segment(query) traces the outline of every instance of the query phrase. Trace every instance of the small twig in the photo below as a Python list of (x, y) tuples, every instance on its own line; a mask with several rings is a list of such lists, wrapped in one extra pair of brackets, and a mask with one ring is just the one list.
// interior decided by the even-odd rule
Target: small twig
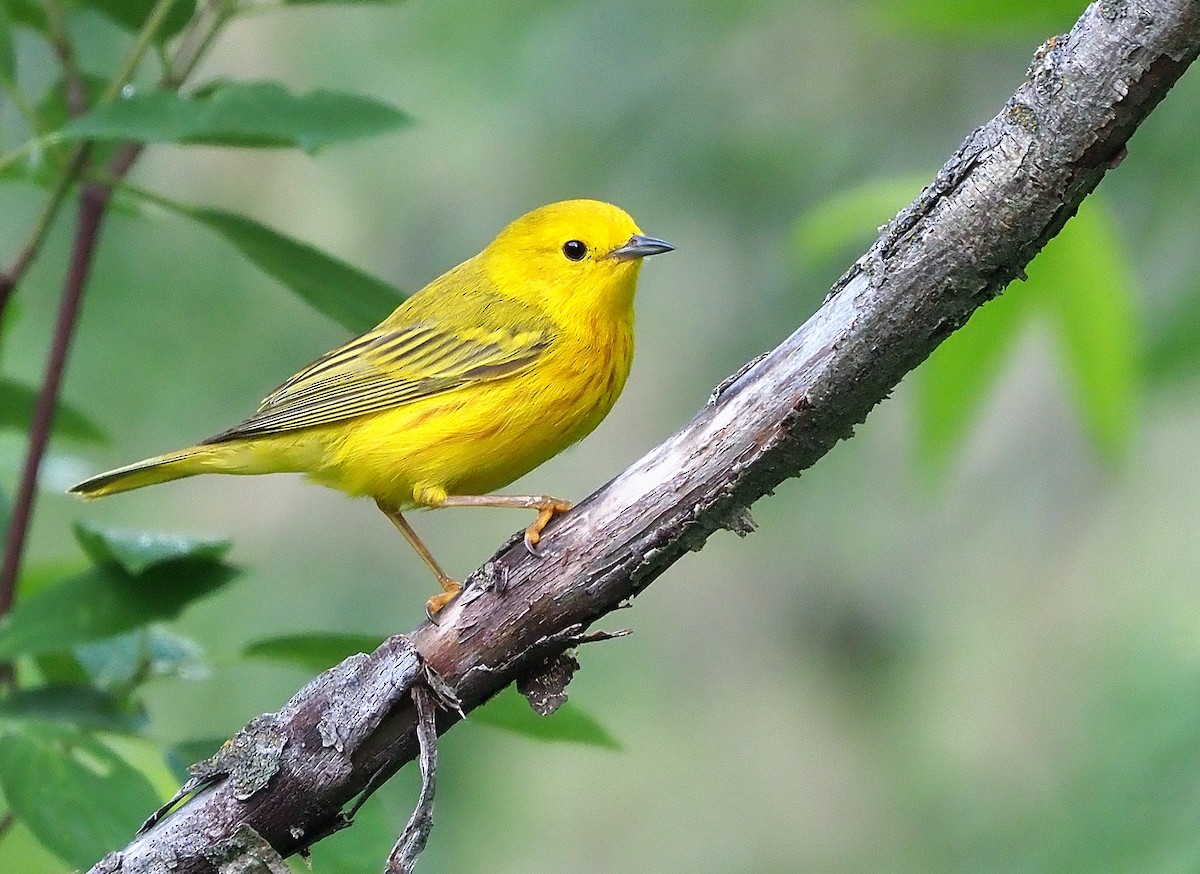
[(126, 84), (130, 81), (145, 53), (153, 44), (154, 38), (177, 0), (158, 0), (139, 32), (132, 47), (125, 57), (117, 74), (113, 77), (100, 100), (101, 104), (111, 103), (118, 97)]
[(65, 80), (66, 102), (68, 113), (72, 119), (81, 115), (86, 111), (86, 89), (83, 77), (75, 60), (74, 50), (69, 38), (66, 25), (66, 15), (61, 0), (49, 0), (46, 6), (50, 42), (63, 70)]
[(436, 710), (431, 691), (423, 684), (415, 684), (410, 691), (416, 710), (416, 731), (419, 749), (419, 765), (422, 783), (416, 807), (388, 857), (384, 874), (411, 874), (421, 853), (425, 847), (433, 825), (433, 807), (436, 783), (437, 748)]
[(19, 251), (10, 267), (0, 275), (0, 320), (2, 320), (6, 306), (14, 290), (39, 253), (65, 198), (87, 161), (87, 146), (82, 146), (74, 152), (67, 166), (63, 168), (37, 221), (28, 241)]
[[(81, 191), (76, 232), (54, 332), (44, 381), (34, 410), (27, 453), (6, 536), (3, 564), (0, 568), (0, 617), (11, 608), (32, 509), (40, 465), (47, 446), (60, 387), (84, 289), (93, 258), (100, 229), (112, 192), (108, 187), (87, 183)], [(126, 174), (143, 148), (139, 145), (127, 144), (114, 155), (107, 168), (110, 175), (119, 178)]]

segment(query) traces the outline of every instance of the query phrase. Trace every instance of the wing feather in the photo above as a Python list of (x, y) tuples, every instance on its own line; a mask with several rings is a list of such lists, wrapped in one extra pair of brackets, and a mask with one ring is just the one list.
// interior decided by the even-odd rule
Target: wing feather
[(521, 311), (523, 318), (514, 320), (507, 308), (493, 303), (474, 320), (476, 328), (449, 327), (430, 317), (410, 324), (395, 324), (395, 318), (317, 359), (266, 397), (252, 418), (204, 442), (209, 443), (325, 425), (381, 411), (480, 382), (501, 379), (528, 368), (539, 359), (554, 339), (554, 326), (550, 321)]

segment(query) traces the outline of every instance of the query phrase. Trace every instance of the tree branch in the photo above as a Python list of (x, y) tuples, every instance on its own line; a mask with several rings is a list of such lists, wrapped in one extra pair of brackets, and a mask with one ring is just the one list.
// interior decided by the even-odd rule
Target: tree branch
[[(718, 527), (749, 532), (748, 504), (817, 461), (977, 308), (1002, 290), (1074, 213), (1082, 200), (1123, 157), (1126, 140), (1200, 52), (1200, 7), (1192, 0), (1104, 0), (1089, 7), (1070, 34), (1050, 40), (1037, 52), (1026, 80), (997, 116), (970, 136), (920, 196), (885, 228), (876, 243), (835, 285), (824, 306), (796, 333), (721, 387), (690, 424), (547, 529), (543, 559), (529, 557), (516, 538), (470, 578), (464, 594), (440, 614), (441, 626), (423, 625), (407, 638), (433, 669), (451, 684), (468, 711), (546, 658), (578, 641), (578, 632), (636, 595), (686, 552), (698, 549)], [(177, 874), (213, 874), (212, 847), (247, 827), (286, 857), (337, 827), (340, 809), (366, 786), (393, 773), (416, 755), (414, 708), (403, 695), (379, 695), (380, 677), (394, 670), (412, 679), (412, 652), (392, 640), (370, 656), (358, 656), (312, 682), (271, 720), (285, 739), (284, 752), (265, 787), (246, 796), (231, 779), (211, 787), (92, 871), (148, 872), (166, 864)], [(439, 730), (449, 729), (458, 717), (442, 713)]]

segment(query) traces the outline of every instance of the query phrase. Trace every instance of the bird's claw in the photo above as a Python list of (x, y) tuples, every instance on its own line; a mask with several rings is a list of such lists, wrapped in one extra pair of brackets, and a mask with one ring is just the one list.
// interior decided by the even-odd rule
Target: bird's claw
[(438, 613), (461, 593), (463, 586), (454, 580), (445, 580), (441, 582), (445, 591), (428, 599), (425, 611), (428, 620), (435, 625), (440, 625), (436, 617)]
[(532, 530), (533, 526), (526, 530), (523, 539), (524, 545), (528, 553), (535, 558), (542, 558), (544, 554), (543, 550), (537, 545), (540, 538), (539, 532)]

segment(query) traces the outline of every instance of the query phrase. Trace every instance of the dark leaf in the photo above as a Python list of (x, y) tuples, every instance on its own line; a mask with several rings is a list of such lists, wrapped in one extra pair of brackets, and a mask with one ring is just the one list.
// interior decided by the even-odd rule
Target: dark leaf
[(13, 723), (0, 730), (0, 787), (10, 808), (44, 846), (74, 868), (85, 869), (107, 853), (125, 845), (147, 815), (161, 801), (148, 780), (100, 741), (67, 727), (32, 723)]
[(10, 17), (4, 6), (0, 4), (0, 77), (11, 83), (15, 83), (15, 47)]
[(144, 532), (137, 532), (103, 529), (78, 520), (73, 526), (75, 537), (90, 559), (98, 565), (115, 565), (131, 575), (136, 575), (147, 569), (160, 564), (184, 559), (217, 562), (227, 554), (232, 544), (226, 539)]
[(92, 683), (100, 688), (125, 693), (151, 678), (167, 676), (198, 677), (208, 673), (202, 650), (194, 641), (159, 627), (140, 628), (140, 629), (92, 643), (80, 644), (75, 650), (75, 655)]
[(284, 5), (302, 6), (305, 5), (397, 5), (406, 0), (283, 0)]
[(19, 600), (11, 612), (0, 621), (0, 659), (58, 651), (117, 634), (157, 621), (173, 619), (190, 603), (228, 584), (239, 573), (238, 569), (211, 559), (189, 558), (162, 562), (133, 577), (116, 565), (100, 565), (45, 587)]
[(13, 720), (57, 723), (80, 729), (132, 734), (141, 731), (147, 723), (146, 713), (139, 707), (129, 708), (117, 697), (88, 685), (57, 684), (16, 691), (0, 701), (0, 723)]
[(37, 656), (33, 659), (39, 674), (44, 683), (51, 685), (89, 685), (92, 679), (74, 654), (68, 651), (58, 651)]
[(166, 761), (172, 772), (182, 784), (191, 776), (188, 770), (190, 765), (210, 759), (222, 747), (227, 738), (209, 738), (195, 739), (178, 743), (166, 750)]
[[(85, 6), (93, 8), (118, 25), (134, 33), (139, 33), (158, 0), (78, 0)], [(155, 36), (157, 42), (164, 42), (181, 31), (195, 13), (196, 0), (176, 0)]]
[[(45, 125), (47, 132), (58, 129), (70, 122), (70, 114), (68, 109), (66, 80), (60, 77), (45, 91), (35, 108), (37, 115)], [(87, 106), (95, 105), (107, 89), (109, 81), (99, 76), (84, 74), (82, 78), (84, 97)]]
[(307, 244), (273, 230), (249, 218), (217, 210), (197, 209), (186, 213), (224, 237), (258, 267), (295, 293), (315, 309), (356, 333), (363, 333), (380, 322), (403, 301), (404, 295), (398, 289), (350, 265)]
[(356, 814), (351, 827), (344, 829), (321, 841), (311, 848), (313, 871), (322, 874), (379, 874), (400, 828), (400, 824), (391, 818), (381, 795), (377, 794), (369, 799)]
[(952, 334), (937, 348), (915, 374), (918, 452), (927, 469), (938, 475), (948, 471), (955, 452), (965, 440), (971, 423), (986, 403), (989, 391), (1000, 377), (1006, 354), (1014, 344), (1031, 313), (1029, 295), (1038, 291), (1014, 282), (1002, 295), (976, 311), (965, 326)]
[(360, 653), (370, 653), (383, 643), (384, 638), (370, 635), (343, 633), (309, 633), (274, 637), (254, 642), (243, 648), (242, 655), (247, 658), (258, 658), (293, 664), (317, 673), (327, 670), (350, 656)]
[(1062, 350), (1066, 374), (1085, 429), (1095, 449), (1108, 461), (1117, 462), (1126, 456), (1134, 434), (1141, 391), (1141, 375), (1138, 362), (1139, 334), (1131, 273), (1114, 221), (1103, 201), (1093, 197), (1083, 202), (1078, 212), (1028, 267), (1029, 281), (1037, 286), (1037, 296), (1047, 307)]
[(620, 749), (620, 745), (596, 718), (569, 701), (565, 702), (550, 716), (543, 717), (536, 714), (524, 698), (510, 685), (485, 704), (469, 714), (468, 721), (474, 724), (481, 724), (504, 729), (528, 737), (546, 741), (557, 741), (577, 743), (615, 750)]
[(41, 33), (47, 33), (49, 29), (44, 4), (35, 0), (0, 0), (0, 8), (7, 12), (9, 18), (13, 24), (27, 27)]
[(1200, 284), (1190, 293), (1163, 322), (1162, 326), (1148, 342), (1144, 362), (1146, 376), (1157, 384), (1169, 385), (1194, 374), (1200, 369)]
[(1081, 5), (1073, 0), (952, 0), (881, 0), (870, 10), (891, 27), (924, 35), (957, 36), (972, 36), (994, 40), (998, 33), (1038, 36), (1067, 31), (1079, 14)]
[[(0, 377), (0, 429), (13, 430), (24, 432), (29, 430), (37, 400), (37, 391), (31, 387)], [(83, 412), (60, 400), (54, 418), (54, 433), (60, 436), (87, 443), (107, 443), (108, 436)]]
[(297, 97), (274, 82), (247, 83), (219, 82), (189, 96), (166, 90), (146, 90), (104, 106), (99, 106), (59, 131), (62, 138), (113, 140), (152, 143), (182, 143), (250, 147), (298, 147), (312, 153), (326, 146), (383, 133), (407, 124), (409, 119), (405, 113), (371, 98), (319, 90)]
[(808, 210), (795, 225), (794, 238), (799, 256), (805, 264), (813, 265), (849, 254), (867, 244), (877, 236), (879, 228), (919, 194), (930, 176), (894, 176), (869, 181), (841, 192), (817, 204)]

